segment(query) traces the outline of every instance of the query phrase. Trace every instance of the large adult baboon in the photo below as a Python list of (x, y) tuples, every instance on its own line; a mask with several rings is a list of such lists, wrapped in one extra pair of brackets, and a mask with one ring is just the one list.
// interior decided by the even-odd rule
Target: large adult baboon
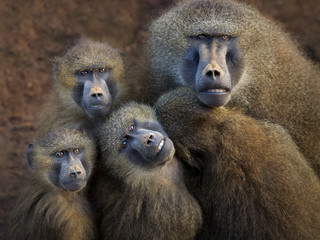
[[(265, 119), (282, 126), (288, 130), (303, 154), (311, 163), (314, 169), (320, 174), (320, 76), (319, 67), (306, 58), (289, 35), (273, 22), (248, 5), (230, 0), (191, 0), (177, 5), (154, 21), (151, 25), (148, 48), (151, 60), (150, 76), (146, 91), (154, 99), (162, 93), (179, 85), (189, 86), (195, 90), (200, 100), (208, 106), (236, 106), (242, 108), (246, 114), (258, 119)], [(150, 90), (154, 85), (154, 91)]]
[(97, 236), (97, 229), (95, 225), (95, 215), (91, 205), (88, 201), (85, 186), (93, 165), (95, 150), (94, 146), (87, 136), (76, 130), (72, 130), (59, 128), (51, 131), (42, 138), (29, 145), (27, 151), (27, 158), (30, 169), (30, 178), (15, 207), (10, 217), (8, 226), (9, 230), (9, 234), (8, 239), (13, 240), (92, 240)]
[(115, 239), (138, 240), (142, 239), (155, 240), (168, 240), (193, 239), (202, 222), (201, 209), (197, 202), (188, 192), (184, 183), (182, 168), (178, 159), (174, 156), (175, 150), (173, 144), (157, 121), (153, 108), (135, 103), (129, 103), (113, 113), (107, 122), (96, 129), (99, 134), (99, 144), (102, 150), (100, 164), (95, 175), (95, 181), (92, 185), (92, 191), (98, 210), (101, 214), (101, 231), (104, 239), (110, 240)]
[(203, 222), (202, 232), (196, 237), (201, 240), (210, 239), (311, 239), (320, 239), (320, 183), (316, 175), (298, 149), (291, 138), (281, 126), (257, 120), (230, 108), (218, 107), (209, 108), (201, 103), (193, 90), (180, 88), (172, 91), (160, 98), (156, 106), (157, 117), (176, 146), (176, 156), (184, 162), (186, 173), (187, 187), (197, 198), (203, 210)]
[(119, 51), (106, 44), (87, 39), (81, 39), (77, 44), (67, 51), (65, 55), (56, 58), (55, 63), (55, 86), (51, 97), (45, 106), (41, 119), (39, 132), (40, 136), (55, 127), (64, 127), (81, 129), (91, 124), (90, 123), (106, 116), (114, 105), (120, 103), (119, 99), (126, 96), (126, 92), (127, 86), (124, 74), (124, 65), (123, 58)]

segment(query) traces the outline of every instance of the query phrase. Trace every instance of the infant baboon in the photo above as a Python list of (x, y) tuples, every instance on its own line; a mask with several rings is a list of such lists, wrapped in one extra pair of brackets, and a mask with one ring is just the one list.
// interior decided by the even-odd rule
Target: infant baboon
[(94, 221), (95, 215), (91, 206), (88, 200), (85, 187), (91, 172), (95, 155), (95, 149), (93, 144), (88, 137), (77, 130), (64, 129), (60, 128), (51, 131), (42, 138), (29, 145), (27, 151), (27, 158), (30, 169), (30, 178), (13, 211), (10, 217), (9, 224), (9, 240), (75, 240), (91, 240), (95, 239), (97, 231)]
[(127, 86), (124, 74), (124, 65), (123, 58), (119, 51), (106, 44), (87, 39), (82, 39), (61, 57), (56, 59), (55, 64), (55, 85), (54, 90), (50, 99), (45, 106), (40, 123), (39, 136), (43, 135), (52, 128), (57, 127), (65, 127), (69, 128), (82, 129), (98, 119), (105, 117), (113, 106), (119, 103), (121, 99), (126, 97)]
[(320, 183), (316, 175), (298, 149), (291, 138), (281, 126), (257, 120), (230, 108), (218, 107), (209, 108), (200, 102), (195, 91), (188, 88), (178, 88), (161, 97), (156, 106), (157, 117), (176, 146), (176, 156), (183, 161), (185, 168), (185, 176), (187, 188), (200, 203), (203, 213), (203, 223), (202, 232), (195, 238), (200, 240), (213, 239), (247, 239), (320, 239)]
[(151, 23), (148, 49), (151, 60), (150, 75), (150, 83), (144, 85), (149, 87), (145, 90), (155, 101), (162, 93), (181, 85), (193, 88), (201, 102), (209, 106), (234, 106), (242, 108), (249, 115), (257, 119), (266, 119), (287, 129), (302, 152), (320, 175), (320, 73), (319, 66), (308, 60), (296, 45), (290, 36), (276, 24), (248, 5), (230, 0), (193, 0), (180, 3)]
[(182, 168), (178, 159), (174, 156), (175, 150), (173, 144), (156, 119), (154, 111), (151, 107), (134, 103), (129, 103), (113, 113), (107, 122), (97, 128), (101, 150), (101, 159), (99, 168), (92, 189), (98, 210), (101, 214), (101, 231), (104, 239), (115, 239), (138, 240), (142, 239), (155, 240), (168, 240), (193, 239), (197, 231), (201, 227), (202, 221), (201, 209), (197, 202), (188, 192), (184, 183)]

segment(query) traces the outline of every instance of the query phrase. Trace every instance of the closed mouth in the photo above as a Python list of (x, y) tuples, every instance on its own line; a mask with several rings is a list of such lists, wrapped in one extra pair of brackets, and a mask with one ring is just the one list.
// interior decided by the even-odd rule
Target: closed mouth
[(97, 104), (99, 105), (92, 105), (89, 107), (96, 109), (102, 108), (107, 106), (105, 105)]
[(109, 108), (110, 107), (110, 103), (106, 104), (98, 104), (90, 105), (90, 108), (94, 110), (98, 110), (106, 108)]
[(221, 106), (225, 104), (230, 100), (231, 94), (231, 90), (227, 88), (211, 88), (213, 89), (209, 89), (202, 91), (197, 92), (198, 97), (201, 102), (206, 105), (210, 107), (217, 107)]

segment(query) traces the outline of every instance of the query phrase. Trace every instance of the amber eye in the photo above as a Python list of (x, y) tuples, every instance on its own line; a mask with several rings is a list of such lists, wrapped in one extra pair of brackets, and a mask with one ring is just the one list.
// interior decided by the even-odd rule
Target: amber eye
[(122, 148), (123, 147), (127, 146), (127, 138), (123, 138), (121, 144), (122, 144)]
[(62, 151), (58, 152), (57, 151), (56, 155), (58, 158), (62, 158), (64, 156), (64, 152)]
[(128, 129), (129, 132), (132, 132), (134, 129), (134, 125), (131, 125)]
[(225, 40), (231, 39), (230, 38), (230, 37), (226, 35), (222, 35), (221, 34), (220, 39)]
[(197, 39), (202, 40), (209, 39), (209, 36), (204, 34), (200, 34), (202, 35), (198, 35), (197, 38)]
[(80, 73), (83, 77), (84, 76), (88, 74), (88, 71), (86, 70), (82, 71), (80, 71)]
[(100, 73), (104, 73), (106, 70), (105, 68), (100, 68), (99, 71)]
[(73, 148), (73, 151), (75, 154), (79, 154), (80, 153), (80, 149), (79, 148), (75, 148), (74, 150)]

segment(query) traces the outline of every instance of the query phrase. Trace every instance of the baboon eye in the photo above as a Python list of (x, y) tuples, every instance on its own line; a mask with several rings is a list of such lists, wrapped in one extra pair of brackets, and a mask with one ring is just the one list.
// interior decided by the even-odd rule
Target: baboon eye
[(56, 155), (58, 158), (62, 158), (63, 157), (65, 153), (62, 151), (58, 152), (57, 151)]
[(80, 73), (83, 77), (84, 76), (88, 74), (88, 71), (86, 70), (82, 71), (80, 71)]
[(226, 35), (223, 35), (219, 36), (220, 39), (225, 40), (229, 40), (230, 38), (230, 36)]
[(99, 71), (100, 73), (104, 73), (106, 70), (105, 68), (100, 68)]
[(128, 129), (129, 132), (132, 132), (134, 129), (134, 125), (132, 124)]
[(202, 40), (209, 39), (210, 37), (210, 36), (203, 34), (196, 36), (197, 39)]
[(79, 148), (75, 148), (74, 150), (73, 148), (73, 151), (75, 154), (79, 154), (80, 153), (80, 149)]
[(128, 141), (127, 143), (128, 138), (127, 140), (127, 138), (123, 138), (121, 144), (122, 144), (122, 148), (123, 147), (127, 146)]

